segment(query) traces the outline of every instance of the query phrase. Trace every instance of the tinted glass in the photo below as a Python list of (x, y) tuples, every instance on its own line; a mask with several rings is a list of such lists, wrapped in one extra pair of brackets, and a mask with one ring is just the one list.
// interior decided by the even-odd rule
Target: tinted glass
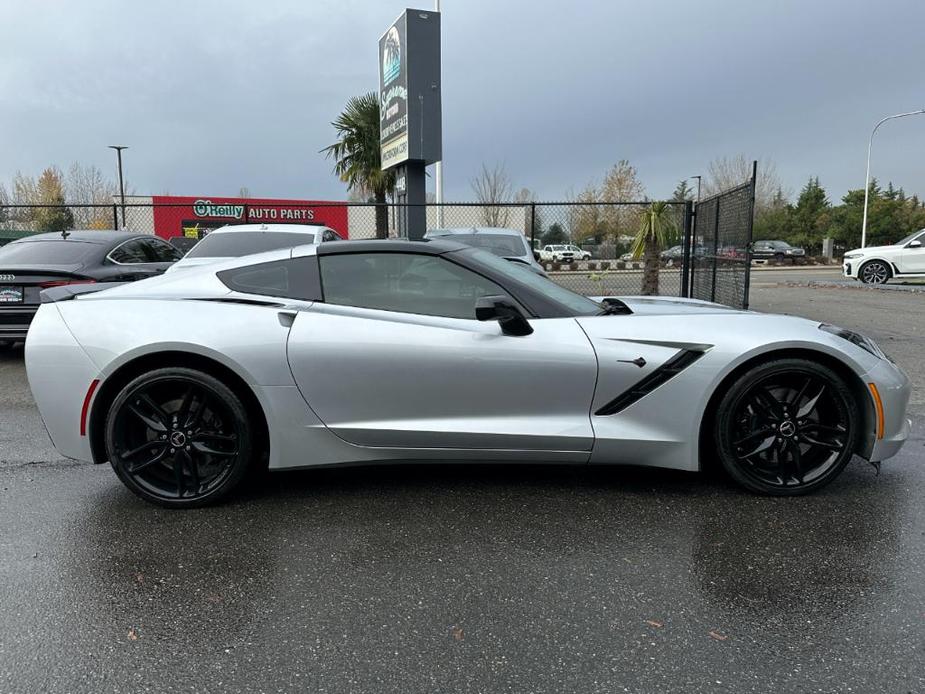
[(111, 251), (108, 257), (115, 262), (122, 264), (136, 264), (153, 262), (150, 258), (150, 252), (144, 241), (140, 239), (136, 239), (123, 243)]
[(76, 241), (21, 241), (10, 243), (0, 249), (0, 264), (32, 264), (65, 265), (82, 263), (97, 251), (102, 257), (102, 251), (99, 245)]
[(192, 250), (187, 253), (187, 258), (204, 257), (236, 257), (314, 243), (314, 232), (297, 233), (287, 232), (226, 232), (210, 234), (200, 241)]
[(523, 241), (517, 237), (499, 234), (481, 234), (458, 234), (448, 235), (444, 238), (461, 243), (465, 245), (485, 249), (500, 257), (522, 257), (529, 254)]
[(541, 292), (554, 301), (568, 308), (570, 312), (580, 315), (595, 315), (601, 311), (601, 305), (581, 295), (572, 292), (544, 277), (532, 271), (527, 265), (506, 261), (492, 254), (480, 249), (468, 249), (458, 252), (469, 254), (481, 263), (486, 265), (520, 283)]
[(321, 298), (318, 276), (318, 265), (316, 256), (305, 257), (257, 264), (219, 272), (217, 276), (227, 286), (234, 291), (280, 298), (289, 298), (313, 301)]
[(322, 237), (322, 242), (329, 242), (334, 241), (343, 240), (338, 234), (331, 230), (324, 230)]
[(157, 238), (153, 238), (145, 241), (148, 246), (149, 255), (153, 258), (152, 262), (174, 262), (182, 258), (182, 253), (177, 249), (168, 243)]
[[(438, 256), (397, 253), (330, 254), (320, 258), (320, 270), (325, 303), (409, 313), (469, 319), (475, 319), (475, 303), (480, 296), (507, 295), (496, 283)], [(498, 257), (498, 263), (512, 264)], [(490, 252), (485, 254), (495, 258)]]

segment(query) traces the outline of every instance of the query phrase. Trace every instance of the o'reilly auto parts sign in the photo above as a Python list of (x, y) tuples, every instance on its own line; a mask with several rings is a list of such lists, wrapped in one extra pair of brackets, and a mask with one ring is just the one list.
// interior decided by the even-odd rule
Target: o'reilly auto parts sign
[(414, 160), (432, 163), (441, 159), (440, 37), (439, 13), (407, 9), (379, 39), (379, 78), (381, 167), (387, 169), (408, 160)]

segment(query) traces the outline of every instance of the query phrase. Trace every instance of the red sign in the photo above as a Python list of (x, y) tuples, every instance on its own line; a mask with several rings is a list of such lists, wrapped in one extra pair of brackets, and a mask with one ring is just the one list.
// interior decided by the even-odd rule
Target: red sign
[(197, 197), (153, 196), (154, 232), (159, 236), (167, 239), (177, 236), (201, 237), (213, 229), (228, 225), (253, 223), (282, 224), (321, 224), (336, 230), (344, 239), (348, 238), (348, 214), (346, 204), (339, 202), (334, 202), (205, 196)]

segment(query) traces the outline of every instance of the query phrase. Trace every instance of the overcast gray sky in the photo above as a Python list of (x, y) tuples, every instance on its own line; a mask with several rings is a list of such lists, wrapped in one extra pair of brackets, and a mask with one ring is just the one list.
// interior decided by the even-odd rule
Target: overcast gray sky
[[(771, 3), (736, 0), (597, 0), (443, 0), (443, 79), (445, 187), (447, 200), (472, 199), (469, 182), (482, 163), (504, 162), (515, 186), (533, 188), (542, 199), (557, 199), (597, 178), (621, 157), (636, 165), (651, 197), (667, 196), (680, 178), (703, 172), (715, 156), (743, 154), (774, 159), (786, 185), (796, 192), (809, 175), (818, 175), (834, 202), (850, 187), (863, 187), (867, 134), (880, 116), (925, 106), (925, 1), (775, 0)], [(264, 0), (256, 2), (171, 2), (0, 0), (0, 100), (0, 179), (7, 181), (18, 170), (36, 174), (47, 164), (92, 163), (111, 173), (115, 159), (107, 144), (126, 144), (125, 173), (138, 193), (229, 195), (246, 185), (255, 196), (342, 199), (345, 191), (319, 150), (334, 139), (330, 122), (350, 96), (377, 88), (377, 39), (406, 5), (380, 0)], [(873, 173), (925, 195), (925, 115), (894, 122), (881, 129), (874, 143)]]

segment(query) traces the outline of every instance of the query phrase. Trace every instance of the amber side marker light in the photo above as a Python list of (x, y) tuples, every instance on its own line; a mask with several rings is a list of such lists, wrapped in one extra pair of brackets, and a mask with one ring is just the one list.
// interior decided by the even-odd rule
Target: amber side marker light
[(878, 440), (883, 439), (885, 426), (883, 404), (877, 387), (873, 382), (868, 384), (874, 402), (877, 414), (877, 427), (876, 431)]

